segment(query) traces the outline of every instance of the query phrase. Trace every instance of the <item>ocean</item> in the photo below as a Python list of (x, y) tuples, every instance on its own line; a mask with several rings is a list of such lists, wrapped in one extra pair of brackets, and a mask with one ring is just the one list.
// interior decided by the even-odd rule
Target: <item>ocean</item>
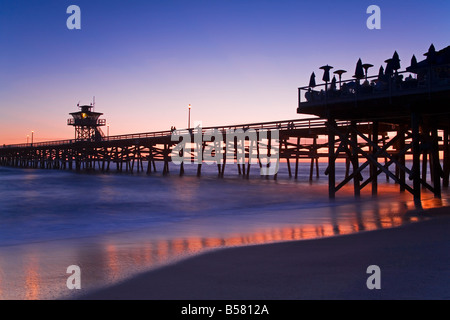
[[(282, 164), (276, 180), (271, 177), (262, 177), (254, 167), (249, 180), (239, 177), (236, 164), (226, 167), (225, 178), (217, 178), (217, 166), (203, 165), (201, 178), (196, 176), (196, 165), (185, 165), (185, 176), (179, 176), (177, 166), (172, 163), (170, 175), (153, 174), (79, 173), (71, 171), (28, 169), (0, 167), (0, 299), (59, 299), (72, 298), (92, 290), (117, 283), (139, 273), (166, 265), (196, 254), (231, 246), (256, 245), (280, 241), (304, 240), (398, 226), (425, 218), (413, 212), (417, 207), (409, 193), (400, 193), (398, 186), (381, 174), (379, 181), (379, 195), (372, 198), (369, 187), (362, 191), (361, 197), (354, 198), (351, 186), (344, 187), (333, 201), (328, 198), (327, 178), (323, 173), (327, 164), (320, 163), (320, 177), (309, 181), (309, 163), (301, 163), (299, 179), (289, 178), (286, 165)], [(67, 284), (67, 268), (72, 265), (79, 266), (81, 271), (81, 290), (69, 290)], [(431, 193), (424, 191), (420, 205), (424, 208), (436, 207), (448, 204), (448, 193), (445, 189), (442, 199), (435, 199)], [(343, 177), (344, 164), (337, 164), (337, 175)]]

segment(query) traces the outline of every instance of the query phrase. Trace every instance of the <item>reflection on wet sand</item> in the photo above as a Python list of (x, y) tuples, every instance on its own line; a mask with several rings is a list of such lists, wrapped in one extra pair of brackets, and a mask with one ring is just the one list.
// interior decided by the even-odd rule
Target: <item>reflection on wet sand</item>
[[(298, 226), (288, 226), (269, 228), (261, 228), (251, 233), (245, 234), (233, 233), (220, 237), (204, 237), (192, 235), (187, 237), (179, 237), (171, 239), (161, 239), (132, 245), (138, 247), (132, 248), (109, 242), (106, 246), (108, 252), (118, 254), (108, 254), (105, 272), (105, 278), (115, 278), (119, 275), (127, 274), (132, 263), (135, 270), (147, 270), (184, 257), (214, 249), (226, 247), (263, 244), (280, 241), (302, 240), (341, 235), (363, 231), (395, 227), (407, 223), (419, 221), (422, 217), (397, 214), (399, 207), (394, 206), (380, 208), (375, 206), (372, 211), (356, 206), (353, 218), (340, 219), (335, 213), (329, 221), (320, 225), (313, 224)], [(117, 257), (129, 260), (128, 263), (117, 262)], [(410, 209), (407, 205), (403, 209)]]
[(39, 299), (41, 285), (38, 259), (36, 255), (30, 255), (27, 260), (25, 268), (25, 276), (26, 298), (28, 300), (32, 300)]
[[(377, 201), (366, 207), (362, 201), (348, 206), (338, 207), (330, 211), (329, 217), (321, 222), (283, 225), (274, 227), (258, 226), (246, 233), (238, 232), (231, 232), (204, 237), (202, 230), (196, 230), (181, 236), (162, 238), (154, 238), (150, 235), (145, 239), (124, 240), (120, 237), (110, 237), (80, 244), (58, 248), (66, 255), (67, 259), (58, 260), (60, 252), (46, 249), (44, 245), (33, 246), (33, 250), (24, 251), (23, 264), (24, 274), (19, 276), (17, 282), (8, 278), (9, 285), (24, 282), (21, 294), (12, 295), (10, 290), (4, 280), (5, 273), (4, 268), (5, 264), (0, 260), (0, 299), (52, 299), (69, 295), (65, 283), (66, 279), (64, 275), (56, 282), (52, 274), (46, 274), (43, 265), (40, 267), (39, 262), (45, 262), (48, 257), (59, 266), (52, 265), (52, 270), (65, 270), (69, 264), (79, 265), (82, 270), (82, 288), (91, 289), (114, 283), (135, 274), (176, 261), (182, 258), (217, 248), (264, 244), (281, 241), (303, 240), (324, 237), (343, 235), (356, 232), (395, 227), (407, 223), (419, 221), (425, 216), (408, 214), (404, 212), (417, 208), (430, 208), (448, 205), (447, 200), (429, 199), (418, 205), (413, 202), (393, 203), (384, 204)], [(10, 272), (7, 277), (14, 277)]]
[(120, 272), (120, 262), (117, 254), (117, 250), (116, 246), (111, 244), (107, 244), (105, 247), (106, 254), (107, 258), (107, 266), (109, 270), (109, 272), (112, 278), (116, 278), (119, 276)]

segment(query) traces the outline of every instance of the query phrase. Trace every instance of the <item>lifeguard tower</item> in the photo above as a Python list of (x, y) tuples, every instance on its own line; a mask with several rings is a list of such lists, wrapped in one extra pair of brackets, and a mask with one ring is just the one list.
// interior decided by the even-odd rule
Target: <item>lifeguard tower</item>
[(78, 104), (80, 111), (76, 112), (70, 114), (73, 118), (67, 120), (67, 124), (75, 127), (75, 137), (76, 141), (100, 141), (104, 138), (104, 134), (100, 127), (106, 125), (106, 119), (98, 119), (104, 113), (94, 112), (93, 109), (93, 105), (83, 105), (81, 106)]

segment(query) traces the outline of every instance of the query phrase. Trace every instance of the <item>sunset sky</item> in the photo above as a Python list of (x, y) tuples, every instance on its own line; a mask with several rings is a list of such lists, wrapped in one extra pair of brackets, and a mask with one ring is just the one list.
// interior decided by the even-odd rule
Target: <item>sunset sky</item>
[[(419, 1), (415, 0), (384, 1), (380, 0), (321, 1), (283, 0), (73, 0), (0, 0), (0, 101), (1, 105), (0, 144), (24, 143), (33, 129), (35, 141), (73, 138), (73, 129), (65, 124), (70, 112), (77, 111), (76, 103), (89, 104), (96, 96), (96, 111), (103, 112), (110, 125), (110, 135), (170, 129), (173, 124), (179, 129), (187, 127), (188, 104), (192, 105), (191, 121), (200, 120), (206, 126), (301, 118), (297, 113), (297, 88), (308, 84), (310, 74), (314, 71), (319, 82), (323, 74), (319, 67), (326, 64), (349, 71), (343, 78), (352, 76), (358, 59), (376, 66), (370, 70), (374, 75), (396, 49), (400, 56), (402, 69), (408, 66), (414, 53), (420, 61), (432, 42), (438, 50), (450, 45), (450, 0)], [(73, 3), (81, 8), (81, 30), (67, 30), (67, 7)], [(373, 3), (381, 8), (381, 30), (368, 30), (366, 8)]]

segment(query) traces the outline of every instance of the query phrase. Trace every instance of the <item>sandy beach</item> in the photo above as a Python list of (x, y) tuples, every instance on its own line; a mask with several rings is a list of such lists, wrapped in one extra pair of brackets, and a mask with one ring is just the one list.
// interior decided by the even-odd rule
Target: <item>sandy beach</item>
[[(450, 299), (450, 232), (450, 207), (410, 213), (425, 215), (431, 218), (424, 221), (409, 224), (394, 228), (370, 231), (334, 237), (222, 249), (196, 256), (168, 266), (139, 275), (122, 283), (81, 296), (80, 299), (160, 299), (165, 300), (198, 299), (270, 300), (281, 299), (287, 300), (294, 299)], [(381, 289), (369, 290), (366, 285), (367, 278), (371, 275), (366, 272), (369, 265), (378, 265), (381, 271)]]

